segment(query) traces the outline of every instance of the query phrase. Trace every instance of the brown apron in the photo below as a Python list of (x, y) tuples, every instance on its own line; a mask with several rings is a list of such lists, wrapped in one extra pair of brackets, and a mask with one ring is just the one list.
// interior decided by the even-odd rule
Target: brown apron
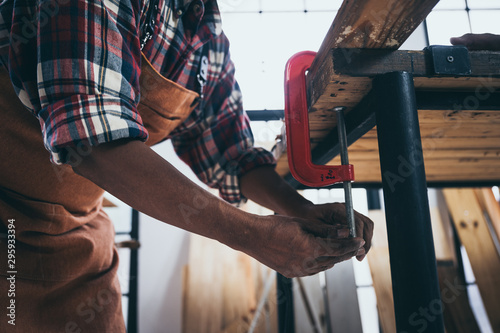
[[(42, 332), (125, 332), (121, 306), (121, 294), (116, 273), (118, 265), (118, 258), (114, 240), (114, 227), (102, 207), (103, 190), (88, 180), (74, 173), (68, 165), (57, 166), (50, 163), (48, 153), (44, 147), (39, 122), (24, 108), (14, 91), (6, 70), (0, 70), (0, 77), (0, 302), (0, 332), (17, 332), (21, 333)], [(150, 135), (147, 144), (152, 145), (165, 139), (174, 128), (185, 120), (197, 104), (198, 95), (162, 77), (143, 56), (141, 78), (141, 100), (139, 112)], [(7, 266), (7, 228), (10, 219), (14, 219), (16, 240), (14, 285), (8, 272), (13, 270)], [(11, 300), (15, 301), (14, 317), (5, 315), (12, 313)], [(8, 323), (15, 317), (15, 326)], [(9, 293), (13, 286), (15, 296)]]

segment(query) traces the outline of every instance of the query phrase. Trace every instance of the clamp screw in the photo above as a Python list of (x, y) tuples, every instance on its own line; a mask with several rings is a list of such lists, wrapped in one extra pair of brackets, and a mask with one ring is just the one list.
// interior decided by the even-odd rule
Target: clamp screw
[(446, 60), (450, 63), (452, 63), (454, 61), (454, 57), (450, 55), (448, 56), (447, 56)]

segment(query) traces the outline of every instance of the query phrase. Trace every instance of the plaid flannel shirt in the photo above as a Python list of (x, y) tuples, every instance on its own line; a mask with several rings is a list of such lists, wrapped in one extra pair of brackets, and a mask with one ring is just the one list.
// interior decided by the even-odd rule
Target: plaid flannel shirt
[[(76, 147), (83, 143), (94, 145), (124, 138), (146, 140), (148, 134), (137, 111), (140, 95), (139, 83), (140, 69), (140, 26), (144, 22), (149, 0), (47, 0), (41, 1), (5, 0), (0, 3), (0, 60), (9, 72), (15, 90), (23, 104), (39, 119), (45, 145), (51, 154), (51, 162), (58, 164), (66, 162), (65, 147)], [(202, 107), (197, 107), (185, 122), (173, 131), (170, 137), (177, 153), (193, 170), (200, 180), (212, 187), (219, 188), (221, 197), (230, 202), (238, 202), (242, 199), (238, 179), (244, 173), (260, 165), (272, 165), (276, 162), (269, 152), (253, 146), (253, 138), (247, 117), (243, 110), (240, 90), (234, 78), (234, 68), (229, 56), (229, 43), (221, 28), (221, 21), (216, 1), (210, 0), (203, 4), (203, 0), (160, 0), (153, 39), (147, 42), (142, 51), (155, 68), (164, 76), (191, 90), (199, 91), (197, 75), (203, 48), (208, 48), (209, 68)]]

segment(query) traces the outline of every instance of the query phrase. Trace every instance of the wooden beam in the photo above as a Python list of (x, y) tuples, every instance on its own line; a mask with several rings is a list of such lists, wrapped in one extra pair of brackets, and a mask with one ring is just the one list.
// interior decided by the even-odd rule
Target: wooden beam
[(500, 332), (500, 295), (500, 256), (491, 237), (490, 231), (473, 189), (444, 189), (443, 193), (454, 224), (460, 239), (467, 252), (481, 296), (493, 330), (495, 332)]
[(384, 333), (397, 333), (396, 326), (394, 304), (392, 289), (391, 271), (390, 266), (388, 243), (385, 216), (384, 210), (369, 210), (368, 215), (374, 223), (374, 231), (371, 249), (367, 256), (377, 301), (377, 308), (379, 316), (380, 325)]
[(344, 1), (327, 34), (309, 71), (307, 79), (307, 84), (310, 100), (309, 106), (314, 106), (332, 80), (333, 65), (329, 58), (332, 49), (339, 48), (374, 48), (397, 49), (403, 43), (428, 15), (438, 0), (417, 0), (409, 1), (387, 0), (359, 0), (355, 1)]
[(440, 209), (442, 207), (434, 207), (431, 211), (431, 216), (438, 274), (444, 312), (443, 311), (446, 333), (481, 333), (470, 305), (467, 292), (463, 289), (461, 292), (451, 291), (449, 286), (456, 284), (465, 288), (466, 284), (458, 270), (457, 259), (454, 251), (455, 247), (451, 222), (447, 210), (443, 215)]
[(183, 317), (183, 333), (207, 333), (220, 332), (224, 325), (223, 320), (223, 294), (222, 290), (223, 272), (219, 265), (220, 247), (214, 246), (215, 241), (192, 233), (190, 242), (189, 265), (185, 275), (184, 298), (183, 308), (184, 312)]
[(494, 196), (493, 192), (491, 188), (482, 188), (480, 189), (476, 189), (475, 191), (482, 209), (485, 214), (487, 214), (491, 222), (493, 228), (496, 234), (497, 240), (500, 239), (500, 205)]
[[(426, 77), (430, 80), (434, 79), (438, 80), (443, 77), (450, 77), (445, 75), (435, 75), (433, 62), (429, 58), (429, 54), (423, 50), (408, 51), (404, 50), (368, 49), (334, 49), (332, 53), (332, 62), (333, 70), (336, 75), (355, 77), (364, 77), (377, 75), (386, 73), (390, 71), (406, 71), (412, 73), (414, 77)], [(473, 78), (481, 77), (482, 81), (475, 81), (487, 84), (492, 83), (498, 85), (498, 80), (492, 81), (491, 78), (496, 77), (500, 77), (500, 52), (486, 51), (469, 51), (470, 60), (471, 74), (467, 75), (452, 77), (454, 81), (464, 80), (469, 81)], [(346, 55), (349, 51), (351, 54), (347, 59)]]

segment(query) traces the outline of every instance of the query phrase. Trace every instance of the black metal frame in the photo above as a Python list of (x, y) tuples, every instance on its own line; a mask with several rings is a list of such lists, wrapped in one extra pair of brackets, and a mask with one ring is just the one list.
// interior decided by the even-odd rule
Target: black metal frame
[[(347, 141), (351, 144), (377, 125), (381, 166), (383, 178), (382, 183), (353, 183), (354, 187), (373, 188), (384, 188), (384, 198), (387, 215), (387, 223), (391, 263), (393, 280), (393, 287), (398, 331), (415, 331), (415, 317), (419, 310), (440, 304), (440, 297), (427, 194), (427, 187), (491, 186), (498, 185), (498, 181), (470, 181), (426, 182), (418, 120), (418, 109), (448, 110), (455, 105), (461, 105), (471, 92), (433, 91), (415, 91), (411, 74), (404, 72), (393, 72), (376, 76), (373, 83), (374, 88), (346, 117)], [(339, 154), (340, 150), (335, 128), (312, 152), (312, 161), (316, 164), (325, 164)], [(278, 300), (280, 332), (293, 332), (294, 323), (293, 308), (293, 295), (290, 291), (286, 296), (280, 295)], [(280, 109), (266, 112), (258, 111), (249, 111), (250, 119), (256, 121), (276, 120), (284, 118)], [(488, 110), (497, 109), (500, 104), (500, 93), (493, 92), (477, 106), (477, 110)], [(426, 323), (426, 332), (444, 332), (443, 319), (441, 314)], [(296, 181), (290, 174), (284, 177), (295, 189), (307, 188)], [(405, 173), (401, 165), (401, 161), (414, 161), (412, 170)], [(291, 281), (278, 278), (278, 288), (291, 287)], [(390, 172), (397, 177), (403, 171), (403, 180), (396, 178), (388, 181), (384, 173)], [(394, 192), (394, 185), (399, 188)], [(406, 130), (394, 131), (397, 128)], [(341, 187), (335, 185), (330, 188)]]
[[(127, 319), (127, 333), (138, 333), (138, 252), (139, 248), (130, 248), (129, 282), (129, 289), (127, 293), (122, 293), (122, 296), (128, 297)], [(139, 241), (139, 212), (132, 208), (131, 227), (130, 232), (116, 232), (115, 235), (129, 235), (131, 240)]]
[[(137, 333), (138, 329), (138, 253), (139, 249), (130, 249), (130, 259), (129, 278), (130, 276), (129, 285), (129, 290), (128, 294), (129, 300), (128, 305), (127, 328), (127, 333)], [(132, 209), (132, 217), (130, 237), (133, 240), (139, 241), (139, 213), (136, 209)]]
[(412, 74), (405, 72), (392, 72), (375, 77), (373, 81), (373, 91), (378, 98), (375, 106), (380, 159), (388, 236), (396, 322), (397, 331), (414, 332), (420, 324), (424, 326), (426, 332), (445, 333), (442, 312), (437, 313), (433, 312), (433, 319), (419, 323), (422, 309), (434, 308), (436, 304), (442, 307), (432, 233), (424, 164), (415, 93)]

